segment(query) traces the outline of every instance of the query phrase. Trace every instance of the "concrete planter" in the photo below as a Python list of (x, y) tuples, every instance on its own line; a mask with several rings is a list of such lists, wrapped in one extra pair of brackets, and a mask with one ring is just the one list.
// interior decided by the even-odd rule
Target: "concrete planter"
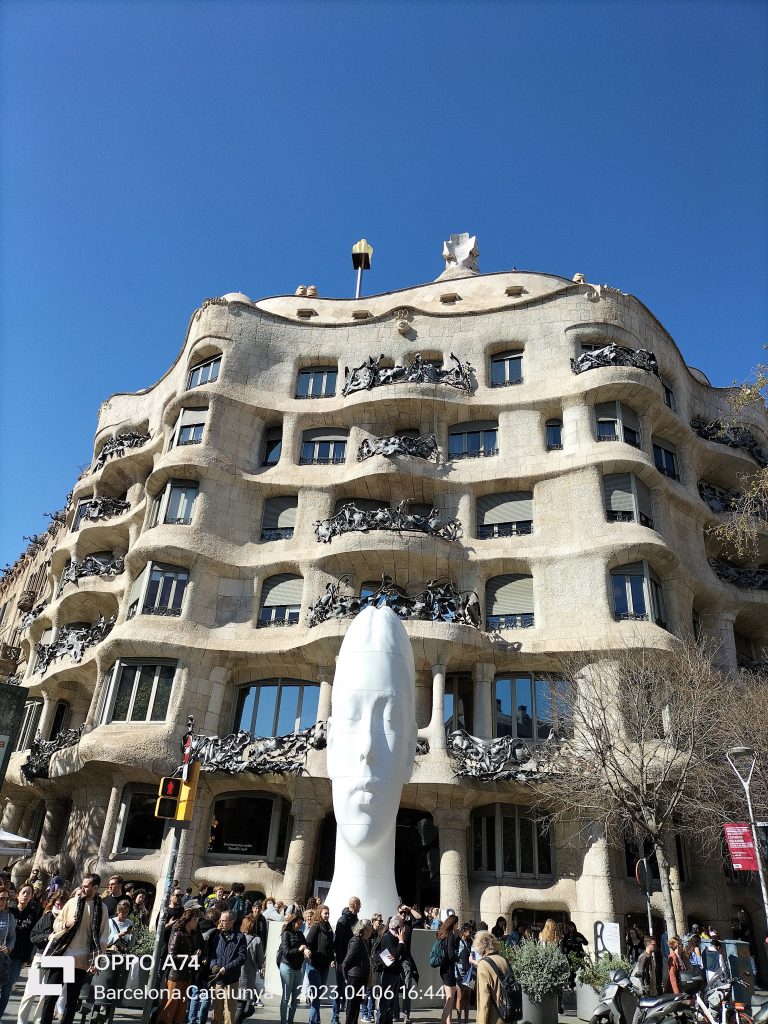
[(530, 999), (524, 990), (522, 995), (523, 1015), (521, 1024), (558, 1024), (558, 998), (557, 993), (547, 993), (539, 1003)]
[(594, 990), (591, 986), (576, 982), (576, 997), (577, 1015), (580, 1020), (585, 1021), (590, 1021), (600, 1000), (600, 996)]

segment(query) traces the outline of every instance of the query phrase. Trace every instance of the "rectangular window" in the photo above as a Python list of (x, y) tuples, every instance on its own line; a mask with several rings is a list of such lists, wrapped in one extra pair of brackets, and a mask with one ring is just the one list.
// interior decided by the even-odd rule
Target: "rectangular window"
[(546, 451), (562, 450), (562, 422), (559, 420), (551, 420), (546, 423)]
[(142, 613), (147, 614), (180, 616), (184, 594), (189, 578), (188, 570), (177, 567), (153, 564), (149, 577), (149, 581), (142, 607)]
[(202, 423), (191, 425), (185, 425), (180, 428), (177, 443), (180, 446), (195, 444), (199, 444), (202, 440), (204, 424)]
[(506, 353), (493, 357), (491, 361), (491, 387), (502, 387), (522, 383), (522, 353)]
[(72, 523), (71, 532), (75, 532), (79, 529), (89, 504), (92, 499), (89, 497), (78, 502), (76, 512)]
[(653, 448), (654, 462), (657, 469), (662, 475), (674, 480), (679, 480), (679, 473), (676, 453), (667, 443), (655, 438), (653, 439)]
[(547, 677), (535, 677), (528, 673), (498, 676), (495, 681), (495, 737), (507, 736), (527, 740), (547, 740), (554, 728), (567, 732), (570, 728), (571, 717), (567, 687), (562, 681)]
[(218, 378), (221, 361), (221, 356), (217, 356), (198, 364), (189, 371), (187, 385), (187, 390), (204, 384), (215, 382)]
[(165, 524), (180, 525), (191, 525), (193, 507), (198, 491), (198, 483), (172, 481), (168, 488), (167, 504), (163, 521)]
[(493, 875), (500, 880), (505, 877), (550, 877), (553, 873), (553, 862), (550, 833), (547, 820), (538, 816), (531, 808), (496, 803), (474, 812), (471, 820), (472, 834), (472, 868), (476, 874)]
[(611, 571), (614, 612), (616, 618), (620, 620), (644, 620), (648, 618), (647, 609), (645, 565), (642, 561), (631, 565), (620, 567)]
[(335, 396), (337, 381), (337, 371), (332, 368), (318, 368), (316, 369), (308, 369), (300, 371), (298, 376), (296, 397), (304, 399), (330, 397)]
[(155, 817), (154, 813), (157, 796), (155, 791), (139, 792), (133, 791), (124, 803), (125, 822), (122, 837), (118, 848), (125, 848), (145, 850), (160, 850), (164, 828), (164, 821)]
[(202, 442), (204, 430), (207, 419), (208, 412), (207, 408), (182, 409), (169, 445), (169, 450), (175, 446), (182, 446), (198, 444)]
[(469, 431), (449, 434), (449, 458), (454, 460), (492, 456), (498, 454), (496, 429), (480, 429), (482, 430)]
[(346, 440), (325, 440), (317, 439), (303, 442), (300, 463), (304, 465), (319, 465), (340, 464), (344, 463), (346, 455)]
[(242, 688), (238, 693), (234, 729), (247, 732), (256, 737), (283, 736), (309, 728), (316, 723), (319, 697), (319, 684), (280, 680)]
[(664, 404), (674, 412), (676, 412), (676, 401), (674, 392), (669, 384), (661, 377), (661, 381), (663, 392)]
[(165, 721), (176, 667), (176, 662), (156, 663), (128, 662), (119, 662), (116, 668), (110, 701), (103, 722)]
[(598, 442), (605, 441), (622, 441), (637, 448), (641, 448), (640, 420), (635, 410), (621, 402), (613, 401), (595, 404), (596, 427), (596, 435)]

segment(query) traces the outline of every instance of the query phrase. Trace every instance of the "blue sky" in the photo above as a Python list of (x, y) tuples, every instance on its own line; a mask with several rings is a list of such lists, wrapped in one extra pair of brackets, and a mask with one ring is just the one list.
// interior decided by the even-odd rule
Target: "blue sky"
[(351, 295), (354, 285), (348, 249), (363, 234), (375, 245), (374, 265), (365, 290), (385, 291), (432, 279), (440, 272), (442, 239), (464, 229), (478, 235), (484, 273), (516, 266), (610, 283), (641, 298), (671, 333), (688, 359), (721, 385), (748, 374), (767, 339), (768, 205), (766, 188), (768, 104), (768, 5), (762, 2), (418, 2), (99, 2), (5, 1), (0, 8), (2, 174), (0, 446), (0, 564), (17, 557), (24, 535), (43, 528), (90, 457), (99, 403), (113, 392), (142, 389), (159, 378), (178, 353), (191, 311), (206, 297), (240, 289), (254, 298), (294, 291), (298, 283), (315, 283), (321, 295)]

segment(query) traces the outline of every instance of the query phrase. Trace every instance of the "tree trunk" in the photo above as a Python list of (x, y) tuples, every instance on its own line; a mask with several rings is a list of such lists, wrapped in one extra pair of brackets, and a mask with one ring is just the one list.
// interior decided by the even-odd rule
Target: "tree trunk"
[(663, 845), (658, 839), (654, 839), (654, 849), (659, 870), (663, 910), (668, 937), (682, 934), (681, 927), (682, 923), (675, 920), (674, 906), (672, 899), (670, 876), (670, 863)]

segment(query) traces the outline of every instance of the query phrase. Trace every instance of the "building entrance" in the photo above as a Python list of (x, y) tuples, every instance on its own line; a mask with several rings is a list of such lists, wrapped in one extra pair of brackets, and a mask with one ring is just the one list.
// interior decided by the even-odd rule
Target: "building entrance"
[[(395, 878), (400, 899), (406, 903), (420, 907), (438, 905), (440, 885), (438, 831), (429, 812), (400, 808), (396, 823)], [(319, 883), (327, 883), (320, 888), (325, 891), (333, 876), (336, 834), (336, 821), (333, 813), (326, 816), (322, 826), (312, 889)], [(379, 908), (385, 917), (393, 913), (396, 908)]]

